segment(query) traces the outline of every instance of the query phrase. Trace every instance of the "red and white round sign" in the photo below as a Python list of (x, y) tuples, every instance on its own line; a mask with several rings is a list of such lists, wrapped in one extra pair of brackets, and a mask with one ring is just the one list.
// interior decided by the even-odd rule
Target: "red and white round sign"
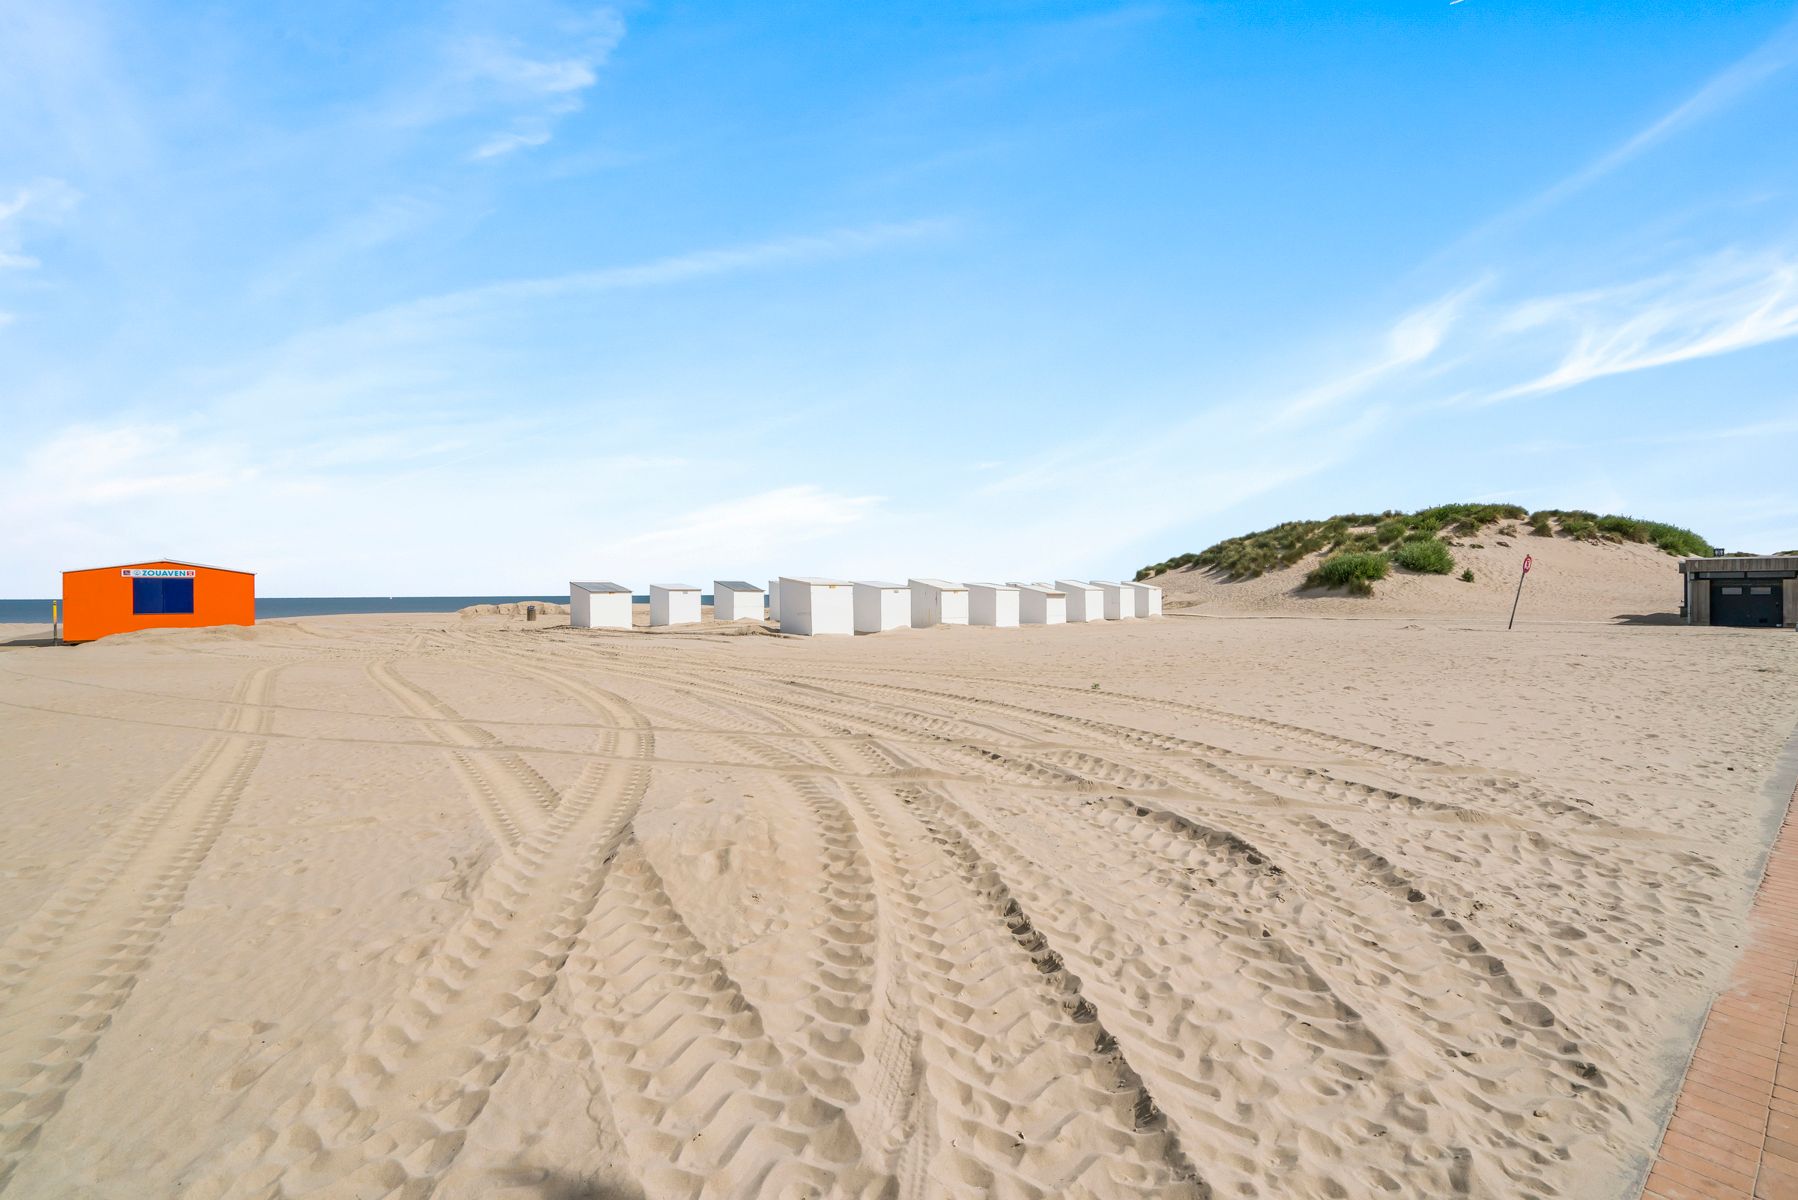
[(1533, 557), (1527, 554), (1522, 565), (1522, 570), (1525, 575), (1531, 570), (1533, 563)]

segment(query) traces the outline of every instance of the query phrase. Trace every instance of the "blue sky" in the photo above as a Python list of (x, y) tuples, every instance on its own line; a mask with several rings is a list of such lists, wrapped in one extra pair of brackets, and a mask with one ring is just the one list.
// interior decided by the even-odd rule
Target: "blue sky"
[(0, 595), (54, 595), (58, 570), (164, 554), (258, 570), (264, 594), (553, 591), (571, 577), (708, 580), (772, 574), (1105, 577), (1283, 519), (1475, 498), (1614, 511), (1688, 524), (1734, 549), (1798, 549), (1798, 5), (1589, 3), (778, 5), (107, 5), (0, 1)]

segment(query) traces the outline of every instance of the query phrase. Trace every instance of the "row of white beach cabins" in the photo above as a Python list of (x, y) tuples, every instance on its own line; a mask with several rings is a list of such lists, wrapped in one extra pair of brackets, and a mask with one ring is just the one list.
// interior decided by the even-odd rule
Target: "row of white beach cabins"
[[(960, 624), (1003, 627), (1156, 617), (1162, 615), (1161, 589), (1144, 584), (1065, 580), (1053, 583), (961, 583), (916, 577), (905, 584), (780, 576), (764, 589), (744, 581), (714, 581), (713, 618), (718, 621), (764, 620), (775, 621), (782, 632), (807, 636), (869, 634), (897, 628)], [(570, 625), (579, 628), (631, 628), (633, 591), (615, 582), (570, 582)], [(661, 627), (701, 622), (701, 589), (685, 584), (657, 584), (650, 587), (650, 626)]]

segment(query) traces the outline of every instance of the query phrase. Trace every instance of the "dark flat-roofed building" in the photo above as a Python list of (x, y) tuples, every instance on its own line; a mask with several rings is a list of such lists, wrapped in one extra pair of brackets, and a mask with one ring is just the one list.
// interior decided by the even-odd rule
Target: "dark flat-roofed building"
[(1773, 556), (1724, 556), (1684, 559), (1680, 564), (1685, 590), (1684, 616), (1688, 624), (1742, 627), (1798, 628), (1798, 555)]

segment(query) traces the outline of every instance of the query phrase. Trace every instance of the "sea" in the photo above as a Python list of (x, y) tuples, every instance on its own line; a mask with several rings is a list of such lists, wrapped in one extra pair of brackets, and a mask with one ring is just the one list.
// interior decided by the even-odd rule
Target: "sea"
[[(372, 613), (452, 613), (470, 605), (521, 602), (569, 603), (570, 596), (504, 594), (500, 595), (350, 597), (256, 597), (256, 616), (261, 619)], [(51, 599), (0, 599), (0, 623), (50, 623)], [(634, 603), (649, 604), (648, 595), (633, 596)], [(712, 604), (712, 596), (702, 594), (702, 604)]]

